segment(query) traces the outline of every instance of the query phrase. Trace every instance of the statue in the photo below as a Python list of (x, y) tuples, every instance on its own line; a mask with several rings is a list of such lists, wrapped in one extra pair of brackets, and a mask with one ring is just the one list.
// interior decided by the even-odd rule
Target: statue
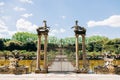
[(78, 25), (78, 21), (76, 19), (75, 24), (76, 25), (71, 28), (75, 28), (74, 31), (76, 34), (81, 34), (79, 35), (84, 34), (86, 33), (86, 29), (85, 28)]
[(95, 73), (102, 73), (107, 74), (105, 73), (109, 74), (107, 73), (113, 73), (120, 74), (120, 66), (116, 65), (113, 64), (114, 58), (110, 57), (107, 57), (107, 55), (105, 55), (104, 60), (104, 65), (102, 66), (99, 65), (95, 67), (94, 68)]
[(19, 74), (28, 73), (29, 69), (29, 67), (28, 66), (20, 65), (19, 64), (19, 52), (16, 50), (12, 51), (12, 53), (13, 57), (11, 58), (9, 58), (10, 63), (8, 64), (10, 65), (0, 66), (0, 73), (5, 73), (9, 74), (10, 73), (15, 74)]
[(45, 20), (43, 21), (44, 25), (45, 26), (37, 28), (37, 32), (39, 32), (42, 31), (40, 32), (44, 31), (49, 32), (49, 28), (51, 27), (47, 27), (46, 21)]

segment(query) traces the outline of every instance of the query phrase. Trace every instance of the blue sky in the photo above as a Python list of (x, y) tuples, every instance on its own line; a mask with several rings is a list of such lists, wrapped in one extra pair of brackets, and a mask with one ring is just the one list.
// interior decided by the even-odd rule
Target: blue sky
[(61, 38), (74, 36), (74, 31), (70, 28), (75, 25), (75, 20), (77, 20), (79, 21), (79, 25), (84, 27), (87, 29), (87, 33), (86, 36), (91, 36), (96, 35), (105, 36), (111, 38), (120, 38), (120, 0), (0, 0), (0, 37), (6, 38), (10, 38), (14, 33), (22, 31), (27, 32), (31, 32), (36, 33), (36, 28), (43, 25), (42, 21), (45, 20), (47, 20), (47, 25), (51, 27), (49, 34), (51, 36), (55, 36)]

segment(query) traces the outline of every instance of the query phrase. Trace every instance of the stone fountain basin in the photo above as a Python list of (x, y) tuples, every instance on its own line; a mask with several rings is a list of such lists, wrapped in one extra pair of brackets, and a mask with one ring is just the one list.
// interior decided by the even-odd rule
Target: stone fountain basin
[(4, 66), (0, 66), (0, 73), (3, 74), (27, 74), (29, 71), (29, 67), (27, 66), (20, 66), (16, 67)]

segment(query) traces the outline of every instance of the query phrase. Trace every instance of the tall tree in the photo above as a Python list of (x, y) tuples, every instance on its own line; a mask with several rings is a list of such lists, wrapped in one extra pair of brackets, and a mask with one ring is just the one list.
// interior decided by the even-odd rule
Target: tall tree
[(0, 39), (0, 50), (4, 50), (4, 46), (5, 47), (3, 39)]
[(109, 39), (107, 37), (103, 36), (96, 36), (98, 35), (94, 36), (88, 37), (86, 39), (87, 43), (91, 42), (102, 41), (107, 41)]
[(11, 51), (16, 50), (21, 50), (22, 48), (21, 49), (22, 43), (19, 41), (11, 41), (13, 40), (6, 42), (6, 45), (7, 49)]
[(35, 42), (31, 41), (32, 42), (25, 42), (23, 45), (24, 49), (28, 51), (36, 51), (37, 49)]
[(24, 32), (19, 32), (15, 33), (12, 37), (12, 40), (17, 40), (23, 42), (28, 42), (37, 40), (37, 35), (32, 33)]

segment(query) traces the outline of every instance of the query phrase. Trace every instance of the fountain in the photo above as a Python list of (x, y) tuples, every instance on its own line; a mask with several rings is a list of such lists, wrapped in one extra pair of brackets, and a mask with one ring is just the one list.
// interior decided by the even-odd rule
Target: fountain
[(94, 72), (97, 74), (120, 74), (120, 66), (113, 64), (114, 59), (113, 58), (109, 58), (105, 57), (104, 60), (104, 65), (102, 66), (99, 65), (99, 66), (94, 67)]
[(9, 58), (9, 65), (0, 66), (0, 73), (5, 74), (27, 74), (29, 71), (29, 67), (28, 66), (20, 65), (19, 66), (19, 61), (18, 56), (19, 58), (19, 53), (17, 51), (13, 51), (12, 53), (13, 57), (11, 58)]

